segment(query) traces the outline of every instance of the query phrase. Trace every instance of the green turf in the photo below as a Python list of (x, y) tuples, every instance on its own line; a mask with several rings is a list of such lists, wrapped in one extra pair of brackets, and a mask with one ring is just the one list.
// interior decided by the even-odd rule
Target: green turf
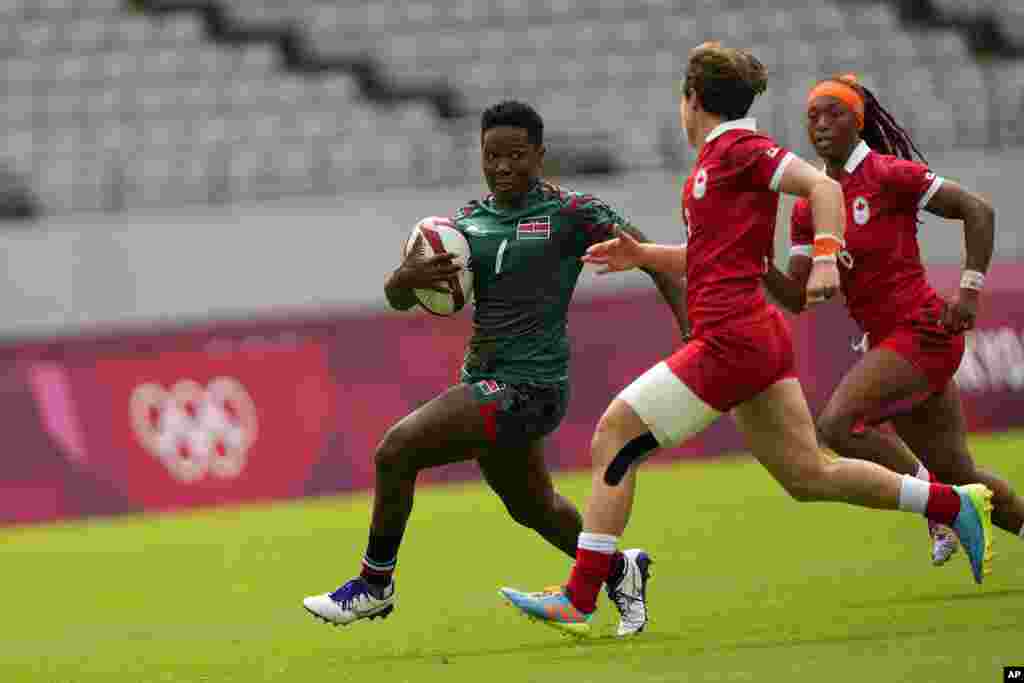
[[(567, 681), (708, 681), (951, 682), (1000, 681), (1002, 665), (1024, 663), (1024, 541), (997, 531), (995, 572), (981, 589), (973, 584), (962, 553), (946, 568), (930, 567), (924, 521), (912, 516), (790, 501), (760, 467), (743, 458), (647, 469), (641, 477), (639, 501), (626, 543), (645, 545), (656, 559), (650, 591), (653, 619), (647, 633), (628, 641), (610, 639), (614, 609), (604, 601), (597, 618), (602, 637), (580, 644), (521, 618), (495, 594), (500, 584), (537, 588), (564, 580), (569, 562), (507, 519), (499, 500), (477, 485), (421, 490), (399, 566), (399, 607), (390, 619), (336, 629), (312, 620), (299, 605), (304, 594), (329, 590), (355, 572), (364, 543), (368, 510), (365, 496), (170, 516), (0, 531), (3, 584), (0, 681), (136, 683), (147, 681), (231, 682), (408, 681), (484, 682)], [(973, 440), (977, 459), (1018, 482), (1024, 481), (1020, 434)], [(585, 477), (561, 479), (561, 489), (578, 501), (586, 494)]]

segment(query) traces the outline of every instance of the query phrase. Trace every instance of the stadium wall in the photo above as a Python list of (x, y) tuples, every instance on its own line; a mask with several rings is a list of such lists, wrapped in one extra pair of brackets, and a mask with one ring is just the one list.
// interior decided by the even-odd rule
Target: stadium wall
[[(0, 346), (0, 407), (5, 417), (5, 446), (0, 463), (0, 524), (25, 523), (99, 515), (180, 509), (194, 506), (296, 498), (367, 489), (373, 485), (373, 449), (384, 431), (399, 417), (422, 404), (454, 380), (470, 324), (468, 312), (447, 320), (420, 314), (365, 312), (321, 317), (286, 317), (153, 330), (147, 329)], [(609, 399), (631, 379), (672, 350), (679, 341), (673, 321), (656, 294), (648, 290), (598, 295), (575, 304), (569, 323), (574, 351), (572, 398), (569, 413), (547, 450), (553, 469), (587, 468), (590, 433)], [(1024, 411), (1024, 265), (1000, 265), (992, 271), (979, 331), (974, 334), (960, 374), (969, 422), (973, 430), (995, 430), (1022, 425)], [(818, 410), (843, 371), (857, 358), (850, 344), (859, 334), (841, 307), (834, 304), (795, 321), (800, 374), (814, 408)], [(730, 420), (724, 418), (698, 438), (657, 457), (657, 461), (714, 455), (744, 447)], [(474, 463), (424, 472), (424, 482), (463, 480), (480, 476)], [(945, 267), (932, 270), (938, 288), (949, 292), (957, 283), (958, 267)]]
[[(378, 192), (344, 193), (334, 199), (292, 199), (256, 205), (205, 206), (159, 214), (100, 214), (44, 220), (32, 227), (0, 231), (0, 248), (8, 259), (0, 288), (5, 313), (0, 318), (0, 339), (31, 338), (143, 323), (182, 324), (204, 320), (242, 319), (271, 312), (301, 315), (323, 311), (380, 310), (384, 305), (381, 283), (397, 263), (401, 244), (418, 217), (449, 213), (483, 192), (482, 186), (451, 188), (410, 188), (390, 197)], [(1021, 208), (1020, 178), (1024, 176), (1024, 148), (1000, 153), (954, 152), (932, 159), (935, 170), (990, 195), (999, 212), (996, 256), (1003, 261), (1024, 260), (1024, 235), (1014, 218)], [(678, 190), (680, 179), (670, 174), (655, 172), (617, 177), (571, 178), (565, 184), (597, 195), (621, 209), (654, 240), (674, 242), (680, 239)], [(922, 228), (924, 257), (932, 263), (960, 263), (963, 237), (956, 225), (926, 216)], [(586, 272), (580, 286), (587, 295), (650, 285), (646, 277), (634, 274), (598, 279)], [(779, 231), (777, 252), (781, 260), (787, 252), (786, 229)]]

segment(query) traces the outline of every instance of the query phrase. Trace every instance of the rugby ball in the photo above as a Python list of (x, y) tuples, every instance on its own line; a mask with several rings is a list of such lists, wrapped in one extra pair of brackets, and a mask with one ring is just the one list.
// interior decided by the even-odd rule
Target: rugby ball
[(428, 217), (419, 221), (413, 230), (403, 249), (403, 256), (407, 255), (419, 236), (423, 237), (419, 249), (425, 259), (444, 252), (456, 254), (452, 262), (461, 265), (463, 269), (447, 281), (447, 292), (419, 289), (413, 290), (416, 298), (421, 307), (433, 314), (443, 316), (451, 315), (461, 310), (472, 296), (473, 276), (468, 267), (470, 258), (470, 245), (464, 236), (455, 228), (451, 219), (442, 217)]

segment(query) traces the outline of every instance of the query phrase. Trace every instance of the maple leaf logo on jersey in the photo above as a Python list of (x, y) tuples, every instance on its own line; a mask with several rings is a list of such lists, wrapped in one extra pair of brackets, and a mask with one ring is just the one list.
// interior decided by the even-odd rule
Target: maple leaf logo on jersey
[(695, 177), (692, 190), (692, 194), (695, 199), (702, 199), (706, 194), (708, 178), (708, 174), (706, 169), (702, 167), (698, 171)]
[(870, 220), (871, 212), (870, 206), (866, 198), (862, 196), (858, 196), (853, 203), (853, 214), (854, 220), (857, 225), (863, 226)]

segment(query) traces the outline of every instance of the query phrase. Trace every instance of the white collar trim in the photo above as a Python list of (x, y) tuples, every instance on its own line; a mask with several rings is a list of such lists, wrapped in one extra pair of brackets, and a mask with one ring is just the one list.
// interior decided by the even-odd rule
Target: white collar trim
[(756, 131), (756, 118), (743, 118), (724, 122), (715, 127), (706, 138), (705, 143), (709, 143), (723, 134), (732, 130), (743, 130)]
[(859, 166), (871, 151), (867, 144), (861, 140), (851, 153), (844, 166), (844, 170), (850, 174), (854, 173)]

